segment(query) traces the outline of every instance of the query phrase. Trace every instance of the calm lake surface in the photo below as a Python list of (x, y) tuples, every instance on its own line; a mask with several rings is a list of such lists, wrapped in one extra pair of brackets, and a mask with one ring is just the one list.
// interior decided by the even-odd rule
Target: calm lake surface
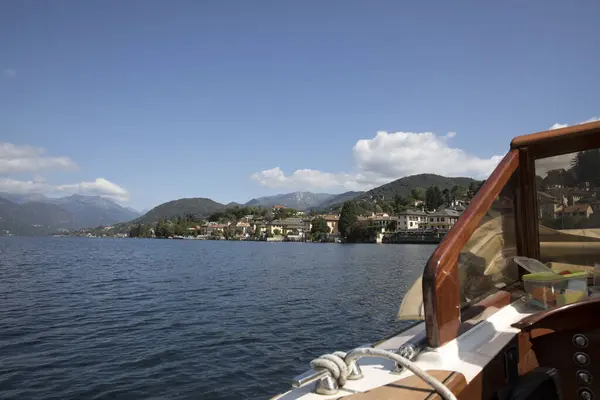
[(38, 238), (0, 237), (0, 399), (115, 399), (119, 398), (196, 399), (266, 398), (288, 389), (292, 377), (308, 369), (310, 360), (326, 352), (345, 350), (377, 340), (404, 327), (395, 318), (402, 297), (421, 272), (434, 247), (429, 245), (358, 245), (130, 239)]

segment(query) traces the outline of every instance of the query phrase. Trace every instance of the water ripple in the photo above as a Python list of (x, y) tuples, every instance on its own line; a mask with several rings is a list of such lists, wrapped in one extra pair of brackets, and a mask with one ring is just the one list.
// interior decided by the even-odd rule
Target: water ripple
[(285, 390), (292, 376), (307, 369), (311, 359), (327, 351), (346, 350), (358, 344), (376, 340), (402, 327), (394, 318), (403, 294), (420, 272), (433, 247), (427, 246), (326, 245), (217, 242), (203, 241), (91, 240), (71, 238), (0, 238), (0, 291), (3, 305), (0, 309), (0, 399), (42, 398), (47, 399), (225, 399), (264, 398)]

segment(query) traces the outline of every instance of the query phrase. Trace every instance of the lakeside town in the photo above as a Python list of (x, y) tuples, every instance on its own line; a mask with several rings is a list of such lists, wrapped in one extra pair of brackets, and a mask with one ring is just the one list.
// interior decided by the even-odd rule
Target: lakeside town
[[(376, 198), (346, 201), (338, 212), (326, 212), (304, 211), (277, 205), (271, 207), (253, 206), (235, 206), (213, 213), (207, 218), (198, 218), (189, 214), (148, 224), (143, 223), (101, 227), (56, 235), (94, 237), (149, 238), (286, 242), (350, 242), (373, 243), (438, 243), (457, 221), (481, 186), (475, 185), (469, 188), (456, 187), (442, 190), (433, 185), (426, 190), (413, 190), (410, 196), (396, 196), (392, 199)], [(588, 179), (574, 168), (549, 170), (545, 178), (538, 177), (537, 188), (538, 217), (542, 225), (553, 229), (582, 229), (600, 226), (600, 189), (594, 180)], [(498, 211), (503, 213), (512, 209), (513, 205), (498, 200)]]
[[(438, 243), (456, 222), (465, 209), (467, 202), (462, 200), (454, 200), (447, 206), (431, 211), (426, 210), (425, 201), (417, 200), (412, 203), (413, 208), (408, 208), (396, 213), (382, 212), (360, 213), (360, 207), (353, 202), (346, 202), (340, 213), (332, 213), (316, 214), (275, 205), (268, 209), (260, 209), (260, 214), (246, 214), (237, 218), (224, 218), (220, 215), (213, 215), (206, 221), (196, 223), (193, 216), (184, 216), (171, 221), (158, 221), (155, 226), (145, 227), (141, 224), (132, 226), (128, 232), (112, 233), (115, 227), (109, 226), (93, 231), (84, 230), (70, 236), (134, 238), (138, 237), (199, 240), (235, 240), (279, 242), (334, 242), (349, 241), (369, 243)], [(243, 210), (248, 207), (236, 207), (228, 211), (232, 213)]]

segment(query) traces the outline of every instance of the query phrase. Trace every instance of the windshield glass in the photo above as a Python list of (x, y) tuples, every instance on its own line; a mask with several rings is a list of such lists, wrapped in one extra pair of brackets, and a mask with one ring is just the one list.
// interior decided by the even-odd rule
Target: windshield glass
[(459, 276), (461, 284), (461, 305), (466, 305), (478, 297), (511, 284), (518, 280), (518, 268), (513, 259), (517, 254), (515, 224), (514, 199), (517, 170), (502, 190), (467, 243), (462, 250), (459, 256)]
[(593, 271), (595, 263), (600, 263), (600, 199), (598, 195), (600, 191), (600, 149), (594, 149), (536, 160), (536, 177), (541, 261), (556, 271)]

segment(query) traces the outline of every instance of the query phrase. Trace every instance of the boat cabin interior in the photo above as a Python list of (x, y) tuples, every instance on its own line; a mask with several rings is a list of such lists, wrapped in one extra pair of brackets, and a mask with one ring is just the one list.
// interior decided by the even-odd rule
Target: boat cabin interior
[[(408, 319), (422, 319), (406, 330), (371, 345), (404, 356), (445, 386), (459, 399), (600, 399), (600, 121), (516, 137), (511, 141), (510, 149), (472, 199), (466, 210), (432, 254), (420, 279), (405, 297), (400, 314)], [(448, 398), (412, 370), (407, 370), (393, 361), (365, 357), (357, 361), (362, 372), (328, 391), (315, 380), (331, 373), (314, 367), (309, 378), (298, 378), (292, 390), (277, 397), (283, 399), (295, 398), (316, 399), (342, 398), (350, 400), (383, 399), (425, 399)]]

